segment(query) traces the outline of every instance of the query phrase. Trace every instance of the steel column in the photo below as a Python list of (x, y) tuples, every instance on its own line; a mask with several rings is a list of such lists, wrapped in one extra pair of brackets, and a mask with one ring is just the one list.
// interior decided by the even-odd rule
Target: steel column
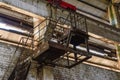
[(120, 28), (120, 22), (119, 24), (120, 21), (118, 15), (119, 17), (118, 11), (118, 7), (114, 4), (111, 2), (108, 7), (108, 14), (110, 22), (111, 25), (117, 28)]
[(120, 68), (120, 44), (116, 44), (116, 50), (118, 61), (118, 68)]

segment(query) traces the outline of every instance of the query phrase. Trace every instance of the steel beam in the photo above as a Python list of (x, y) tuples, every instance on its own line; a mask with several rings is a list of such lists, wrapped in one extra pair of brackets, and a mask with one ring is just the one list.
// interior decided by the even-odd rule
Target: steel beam
[(104, 12), (106, 13), (107, 11), (106, 10), (96, 6), (87, 2), (83, 0), (77, 0), (81, 2), (94, 8)]
[(108, 22), (108, 20), (106, 20), (101, 17), (91, 13), (81, 9), (77, 8), (78, 11), (81, 11), (87, 14), (97, 18), (105, 21)]

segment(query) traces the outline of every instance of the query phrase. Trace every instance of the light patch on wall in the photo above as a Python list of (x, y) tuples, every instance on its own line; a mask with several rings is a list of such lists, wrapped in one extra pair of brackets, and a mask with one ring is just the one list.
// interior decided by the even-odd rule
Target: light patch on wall
[(0, 22), (0, 29), (7, 30), (11, 30), (23, 33), (27, 33), (28, 32), (19, 28), (13, 27), (15, 26), (8, 25), (4, 23)]
[(6, 24), (2, 23), (0, 23), (0, 28), (5, 29), (6, 29)]

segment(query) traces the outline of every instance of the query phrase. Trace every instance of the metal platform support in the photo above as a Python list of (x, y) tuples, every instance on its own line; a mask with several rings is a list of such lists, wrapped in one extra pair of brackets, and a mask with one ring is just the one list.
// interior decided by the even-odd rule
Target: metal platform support
[[(87, 27), (86, 20), (85, 18), (70, 10), (63, 11), (63, 12), (67, 14), (67, 16), (61, 16), (60, 17), (59, 12), (62, 12), (62, 11), (62, 10), (54, 6), (58, 14), (56, 14), (56, 18), (52, 17), (49, 18), (49, 23), (46, 29), (45, 38), (49, 45), (49, 49), (44, 52), (35, 58), (36, 61), (38, 61), (38, 63), (42, 65), (59, 66), (69, 68), (71, 68), (83, 62), (84, 61), (89, 60), (87, 59), (91, 58), (91, 53), (90, 55), (89, 50), (88, 39), (89, 39)], [(79, 46), (83, 46), (85, 49), (85, 51), (77, 48)], [(50, 12), (54, 14), (54, 12), (52, 9), (53, 12)], [(63, 63), (62, 65), (62, 61), (64, 61)]]
[(42, 75), (43, 73), (42, 77), (43, 75), (42, 80), (54, 80), (53, 72), (51, 67), (49, 66), (44, 66), (42, 69)]
[(37, 73), (36, 80), (54, 80), (53, 69), (51, 66), (38, 66), (37, 69)]

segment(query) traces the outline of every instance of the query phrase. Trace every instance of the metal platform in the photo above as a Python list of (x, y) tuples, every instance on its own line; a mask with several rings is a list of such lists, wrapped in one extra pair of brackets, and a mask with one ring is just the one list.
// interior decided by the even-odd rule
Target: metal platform
[[(71, 68), (83, 62), (84, 61), (85, 61), (90, 58), (91, 58), (91, 55), (83, 51), (77, 50), (72, 49), (74, 48), (67, 47), (63, 45), (59, 44), (55, 42), (51, 42), (50, 40), (49, 45), (49, 49), (40, 55), (35, 58), (36, 62), (37, 60), (39, 64), (49, 65), (54, 66), (58, 66), (62, 67)], [(63, 63), (59, 61), (63, 61), (67, 62), (65, 64), (61, 64)]]

